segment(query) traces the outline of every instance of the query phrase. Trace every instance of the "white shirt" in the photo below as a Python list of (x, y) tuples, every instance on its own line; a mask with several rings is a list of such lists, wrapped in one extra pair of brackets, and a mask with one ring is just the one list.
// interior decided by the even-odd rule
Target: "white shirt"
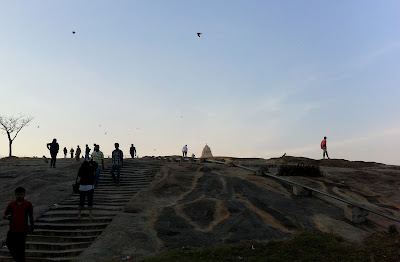
[(80, 185), (79, 190), (82, 191), (89, 191), (95, 188), (94, 187), (93, 185)]

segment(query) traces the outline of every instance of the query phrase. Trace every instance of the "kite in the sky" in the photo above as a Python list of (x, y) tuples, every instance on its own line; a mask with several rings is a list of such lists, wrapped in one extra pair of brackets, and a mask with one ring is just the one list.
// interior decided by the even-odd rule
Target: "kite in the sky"
[(200, 37), (202, 33), (198, 32), (200, 33), (197, 33), (198, 37)]
[(77, 32), (73, 31), (72, 30), (72, 34), (75, 34)]

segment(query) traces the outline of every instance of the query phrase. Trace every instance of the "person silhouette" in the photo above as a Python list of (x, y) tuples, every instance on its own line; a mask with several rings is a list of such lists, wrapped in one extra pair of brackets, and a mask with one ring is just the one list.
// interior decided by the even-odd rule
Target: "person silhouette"
[(71, 158), (72, 159), (74, 154), (74, 150), (75, 151), (72, 147), (70, 150)]
[(6, 240), (6, 244), (11, 255), (15, 261), (26, 261), (25, 257), (25, 253), (27, 234), (34, 231), (33, 204), (25, 199), (25, 190), (22, 186), (15, 189), (15, 194), (16, 200), (9, 203), (4, 213), (3, 218), (10, 221), (9, 231), (8, 231)]
[(75, 154), (76, 161), (80, 161), (80, 158), (81, 150), (79, 146), (78, 144)]
[(58, 144), (56, 139), (54, 138), (52, 142), (47, 144), (47, 148), (50, 150), (51, 158), (50, 167), (51, 167), (55, 168), (56, 158), (57, 155), (59, 150), (59, 144)]
[(88, 146), (88, 144), (86, 144), (85, 153), (85, 161), (89, 161), (90, 157), (89, 159), (89, 154), (91, 150)]
[(321, 141), (321, 148), (323, 151), (323, 159), (325, 159), (325, 154), (329, 160), (330, 159), (328, 155), (327, 148), (327, 140), (326, 142), (327, 137), (323, 137), (325, 138)]
[(136, 147), (135, 149), (134, 144), (131, 144), (130, 150), (130, 154), (132, 158), (134, 158), (136, 154)]
[(186, 144), (182, 149), (182, 153), (183, 157), (187, 157), (187, 155), (188, 149)]
[[(114, 183), (116, 183), (116, 185), (119, 185), (120, 179), (120, 173), (121, 169), (123, 166), (123, 153), (119, 148), (119, 143), (115, 143), (114, 146), (115, 146), (115, 150), (112, 151), (112, 165), (110, 173), (112, 176)], [(114, 175), (115, 170), (117, 172), (117, 176), (115, 178), (115, 173)]]

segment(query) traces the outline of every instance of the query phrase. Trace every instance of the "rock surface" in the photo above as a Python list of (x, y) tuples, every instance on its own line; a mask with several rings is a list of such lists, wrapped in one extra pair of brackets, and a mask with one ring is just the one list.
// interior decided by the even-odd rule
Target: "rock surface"
[[(357, 243), (372, 232), (385, 229), (392, 224), (399, 224), (370, 213), (367, 223), (356, 225), (346, 220), (342, 209), (314, 197), (302, 197), (293, 195), (291, 187), (272, 178), (257, 176), (252, 171), (227, 165), (206, 163), (166, 162), (149, 187), (138, 192), (91, 246), (79, 256), (79, 261), (97, 261), (101, 258), (120, 258), (131, 254), (135, 258), (149, 256), (164, 250), (191, 246), (201, 247), (247, 240), (271, 241), (286, 239), (299, 232), (318, 230), (337, 233), (348, 241)], [(295, 163), (319, 164), (325, 176), (320, 178), (292, 177), (287, 178), (350, 200), (357, 201), (393, 216), (400, 217), (400, 167), (373, 163), (353, 162), (342, 160), (330, 160), (320, 161), (303, 158), (284, 157), (279, 159), (229, 159), (229, 161), (259, 168), (271, 164)], [(80, 164), (71, 159), (57, 159), (57, 169), (52, 169), (41, 159), (0, 159), (0, 200), (4, 210), (9, 201), (14, 200), (14, 189), (18, 186), (23, 186), (27, 189), (26, 199), (34, 203), (35, 218), (55, 204), (73, 193), (71, 187)], [(0, 221), (0, 232), (4, 240), (8, 226), (6, 221)], [(271, 173), (277, 173), (277, 168), (269, 168)], [(139, 158), (137, 161), (154, 161)]]

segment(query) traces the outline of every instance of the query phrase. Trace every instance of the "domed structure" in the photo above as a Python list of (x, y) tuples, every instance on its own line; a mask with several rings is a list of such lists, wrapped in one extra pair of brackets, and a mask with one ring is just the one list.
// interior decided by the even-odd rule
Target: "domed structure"
[(203, 149), (202, 153), (201, 158), (213, 157), (210, 147), (206, 144), (204, 148)]

